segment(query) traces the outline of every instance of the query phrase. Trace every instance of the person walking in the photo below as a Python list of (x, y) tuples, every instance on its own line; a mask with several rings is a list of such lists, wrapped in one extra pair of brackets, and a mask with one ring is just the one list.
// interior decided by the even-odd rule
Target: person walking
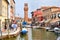
[(4, 29), (6, 30), (7, 29), (7, 25), (6, 23)]
[(17, 23), (15, 22), (11, 25), (14, 31), (18, 30), (17, 29)]

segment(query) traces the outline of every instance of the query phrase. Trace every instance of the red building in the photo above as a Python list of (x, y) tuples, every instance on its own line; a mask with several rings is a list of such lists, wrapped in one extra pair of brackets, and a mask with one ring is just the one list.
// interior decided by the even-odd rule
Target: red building
[(33, 17), (35, 17), (39, 20), (37, 21), (42, 21), (43, 19), (43, 14), (41, 10), (39, 9), (38, 9), (35, 11), (34, 11), (33, 15), (34, 13)]
[(31, 12), (32, 16), (32, 24), (35, 25), (42, 21), (43, 21), (43, 14), (41, 10), (39, 9), (35, 10), (37, 11)]

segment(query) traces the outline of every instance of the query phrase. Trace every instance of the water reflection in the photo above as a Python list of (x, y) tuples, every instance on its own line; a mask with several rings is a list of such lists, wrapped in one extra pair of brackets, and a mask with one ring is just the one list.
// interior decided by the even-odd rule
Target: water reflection
[(32, 33), (33, 37), (33, 40), (56, 40), (57, 36), (56, 37), (55, 33), (51, 32), (48, 32), (44, 29), (33, 29), (33, 35)]
[[(28, 33), (27, 33), (28, 40), (56, 40), (57, 39), (57, 35), (53, 32), (48, 32), (44, 29), (34, 29), (28, 28)], [(22, 38), (21, 39), (20, 35), (19, 35), (16, 37), (8, 39), (3, 39), (6, 40), (26, 40), (27, 38), (25, 38), (26, 36)]]

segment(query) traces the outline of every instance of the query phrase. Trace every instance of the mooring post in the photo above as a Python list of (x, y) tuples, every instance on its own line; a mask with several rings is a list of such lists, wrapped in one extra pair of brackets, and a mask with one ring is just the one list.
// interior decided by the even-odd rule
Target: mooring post
[(20, 20), (20, 36), (19, 40), (20, 40), (21, 37), (21, 40), (22, 40), (21, 36), (23, 35), (21, 35), (22, 27), (21, 18)]
[(7, 24), (8, 36), (10, 39), (9, 32), (9, 19), (7, 19)]
[(22, 23), (20, 19), (20, 31), (22, 31)]

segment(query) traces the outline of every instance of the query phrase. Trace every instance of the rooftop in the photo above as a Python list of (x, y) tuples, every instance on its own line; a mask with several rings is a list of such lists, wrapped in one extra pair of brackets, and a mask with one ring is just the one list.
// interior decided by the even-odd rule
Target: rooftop
[(59, 8), (60, 10), (60, 7), (55, 6), (51, 6), (49, 7), (42, 7), (40, 8), (45, 10), (42, 11), (47, 10), (53, 8)]
[(8, 0), (4, 0), (8, 3), (9, 4)]
[(53, 11), (52, 13), (56, 12), (60, 12), (60, 8), (59, 10)]

